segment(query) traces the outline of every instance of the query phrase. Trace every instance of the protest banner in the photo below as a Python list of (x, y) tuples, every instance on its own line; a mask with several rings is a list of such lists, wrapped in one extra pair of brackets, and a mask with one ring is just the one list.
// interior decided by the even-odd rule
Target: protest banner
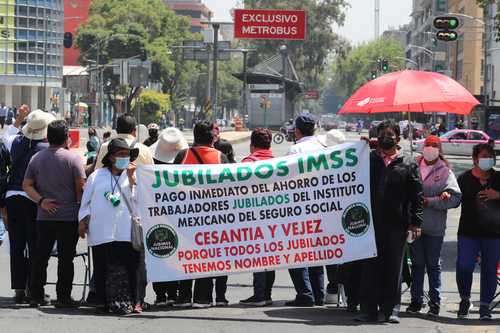
[(137, 172), (139, 213), (142, 218), (148, 279), (152, 282), (179, 280), (239, 273), (298, 267), (337, 264), (376, 256), (376, 249), (370, 202), (369, 159), (369, 146), (361, 141), (346, 144), (312, 153), (294, 155), (252, 163), (212, 165), (166, 165), (140, 166)]

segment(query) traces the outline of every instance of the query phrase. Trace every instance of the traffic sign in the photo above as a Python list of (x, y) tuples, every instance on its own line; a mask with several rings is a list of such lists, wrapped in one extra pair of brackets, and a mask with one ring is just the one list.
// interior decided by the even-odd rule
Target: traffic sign
[(235, 38), (244, 39), (271, 39), (294, 40), (306, 40), (307, 12), (303, 10), (276, 10), (236, 9), (234, 12), (234, 34)]
[[(206, 45), (203, 41), (183, 41), (183, 59), (186, 60), (207, 61), (212, 55), (212, 51), (209, 50)], [(231, 49), (230, 41), (219, 41), (217, 45), (219, 50), (218, 55), (218, 60), (223, 61), (230, 60), (231, 54), (232, 53), (224, 51), (226, 49)]]
[(257, 91), (280, 90), (280, 85), (278, 84), (249, 84), (248, 86), (250, 90)]

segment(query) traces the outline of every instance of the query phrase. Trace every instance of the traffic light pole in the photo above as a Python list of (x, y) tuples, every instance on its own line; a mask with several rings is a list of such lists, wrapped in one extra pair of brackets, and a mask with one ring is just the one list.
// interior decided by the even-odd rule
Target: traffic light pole
[(213, 88), (212, 97), (212, 103), (213, 121), (215, 122), (217, 119), (217, 86), (218, 72), (217, 74), (218, 68), (218, 36), (220, 25), (219, 23), (212, 24), (214, 34), (213, 45), (213, 77), (212, 90)]

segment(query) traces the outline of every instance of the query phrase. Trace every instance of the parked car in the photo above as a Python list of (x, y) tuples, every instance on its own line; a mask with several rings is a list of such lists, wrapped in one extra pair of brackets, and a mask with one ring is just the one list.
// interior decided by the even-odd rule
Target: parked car
[[(444, 155), (451, 155), (472, 156), (472, 151), (474, 146), (481, 143), (485, 143), (494, 142), (495, 152), (500, 154), (500, 140), (493, 141), (485, 132), (474, 130), (451, 130), (440, 137)], [(422, 152), (425, 140), (413, 141), (412, 150), (418, 152)]]

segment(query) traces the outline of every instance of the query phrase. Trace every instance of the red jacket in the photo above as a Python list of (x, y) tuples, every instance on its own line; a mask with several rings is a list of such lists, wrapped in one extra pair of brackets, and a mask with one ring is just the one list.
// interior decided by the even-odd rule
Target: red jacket
[(259, 149), (254, 152), (248, 156), (244, 158), (243, 158), (241, 162), (253, 162), (257, 161), (270, 159), (274, 158), (273, 153), (271, 149)]

